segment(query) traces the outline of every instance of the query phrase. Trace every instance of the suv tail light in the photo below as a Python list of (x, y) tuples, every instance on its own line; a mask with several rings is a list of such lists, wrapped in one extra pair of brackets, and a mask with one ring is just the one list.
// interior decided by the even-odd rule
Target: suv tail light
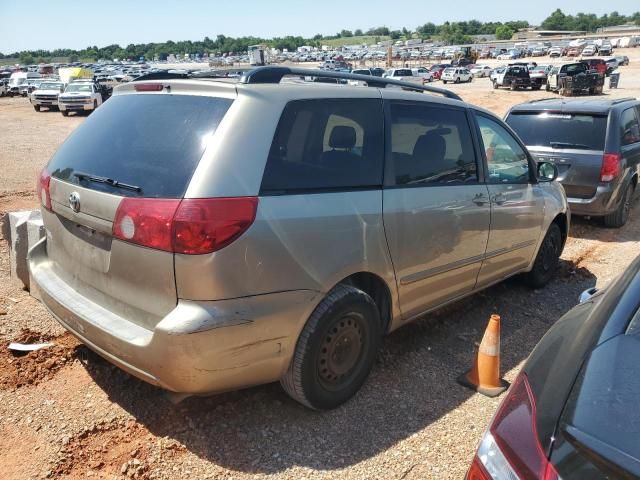
[(604, 153), (603, 158), (600, 176), (600, 180), (603, 182), (607, 182), (611, 181), (617, 177), (620, 173), (621, 167), (620, 168), (621, 159), (621, 155), (618, 153)]
[(254, 223), (258, 201), (258, 197), (242, 197), (199, 199), (167, 199), (127, 198), (122, 200), (117, 210), (112, 229), (114, 237), (129, 242), (152, 248), (171, 252), (191, 255), (212, 253), (221, 249), (230, 244), (246, 231)]
[(517, 479), (528, 480), (561, 480), (555, 469), (549, 461), (538, 440), (536, 421), (536, 406), (534, 397), (525, 374), (521, 373), (514, 383), (500, 406), (480, 444), (466, 478), (470, 480), (513, 480)]
[(45, 167), (41, 172), (38, 178), (36, 189), (36, 194), (39, 199), (42, 206), (48, 210), (52, 209), (51, 199), (50, 192), (50, 183), (51, 177), (48, 173)]

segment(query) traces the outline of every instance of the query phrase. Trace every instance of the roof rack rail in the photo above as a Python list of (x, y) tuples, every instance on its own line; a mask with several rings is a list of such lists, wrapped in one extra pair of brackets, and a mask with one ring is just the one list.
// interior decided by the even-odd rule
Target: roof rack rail
[(547, 101), (556, 100), (560, 100), (563, 98), (559, 97), (547, 97), (549, 98), (538, 99), (534, 99), (527, 102), (525, 102), (531, 104), (534, 103)]
[(637, 100), (636, 98), (632, 97), (622, 97), (624, 98), (620, 98), (612, 100), (612, 104), (614, 105), (625, 102), (629, 101), (633, 101)]
[(364, 82), (370, 87), (384, 88), (390, 85), (400, 87), (404, 89), (419, 92), (427, 92), (439, 94), (448, 98), (462, 101), (462, 98), (456, 94), (448, 90), (440, 88), (415, 84), (408, 82), (379, 77), (341, 72), (302, 68), (293, 68), (278, 66), (266, 66), (252, 69), (243, 75), (240, 80), (240, 83), (247, 84), (274, 84), (278, 83), (286, 76), (300, 76), (311, 77), (330, 78), (359, 81)]

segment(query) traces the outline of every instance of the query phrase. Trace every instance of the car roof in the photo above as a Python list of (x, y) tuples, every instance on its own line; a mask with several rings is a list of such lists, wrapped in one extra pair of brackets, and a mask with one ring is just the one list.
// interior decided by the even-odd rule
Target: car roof
[(611, 110), (618, 107), (624, 107), (636, 104), (640, 104), (640, 101), (630, 97), (629, 98), (607, 99), (582, 99), (568, 100), (553, 98), (532, 101), (516, 105), (509, 112), (538, 112), (551, 111), (562, 112), (583, 113), (606, 114)]

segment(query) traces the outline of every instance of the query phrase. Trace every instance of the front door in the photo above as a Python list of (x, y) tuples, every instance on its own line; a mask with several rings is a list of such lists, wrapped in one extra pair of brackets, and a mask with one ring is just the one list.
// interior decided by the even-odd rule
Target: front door
[[(487, 186), (480, 182), (468, 115), (465, 109), (420, 102), (397, 101), (386, 101), (387, 119), (387, 157), (383, 198), (384, 225), (398, 284), (400, 306), (404, 318), (410, 318), (473, 289), (484, 255), (488, 237), (490, 207)], [(383, 92), (384, 96), (393, 96), (392, 92)]]
[(512, 133), (494, 119), (480, 112), (475, 112), (487, 167), (486, 180), (491, 202), (491, 225), (485, 258), (478, 279), (478, 288), (500, 280), (527, 267), (533, 258), (541, 232), (544, 215), (544, 197), (532, 173), (532, 164), (525, 149)]

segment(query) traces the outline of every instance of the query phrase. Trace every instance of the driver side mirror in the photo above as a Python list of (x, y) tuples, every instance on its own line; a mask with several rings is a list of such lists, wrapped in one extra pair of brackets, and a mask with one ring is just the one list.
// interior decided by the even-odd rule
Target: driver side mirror
[(554, 163), (546, 162), (539, 162), (537, 165), (537, 177), (539, 182), (551, 182), (555, 180), (558, 176), (558, 171), (557, 167)]

